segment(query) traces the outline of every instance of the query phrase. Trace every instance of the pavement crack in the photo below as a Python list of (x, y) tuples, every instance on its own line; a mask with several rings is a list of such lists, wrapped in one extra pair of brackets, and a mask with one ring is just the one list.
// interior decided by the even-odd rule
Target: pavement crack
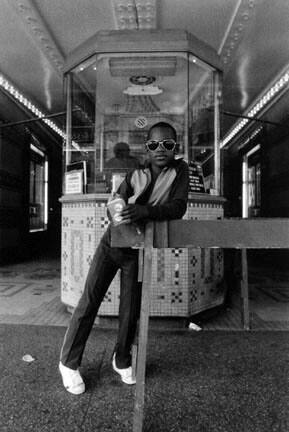
[[(84, 426), (86, 421), (90, 406), (91, 406), (92, 399), (94, 392), (92, 391), (89, 396), (87, 404), (85, 409), (83, 413), (83, 417), (81, 422), (77, 427), (79, 431), (84, 432), (85, 430), (85, 426)], [(96, 369), (95, 367), (96, 375), (97, 379), (100, 380), (100, 378), (102, 367), (103, 366), (106, 353), (106, 347), (102, 352), (102, 354), (100, 360), (97, 364)]]
[(87, 416), (91, 403), (93, 394), (93, 392), (91, 392), (91, 394), (89, 396), (88, 402), (86, 406), (86, 408), (83, 415), (83, 418), (80, 425), (77, 425), (77, 428), (82, 432), (84, 431), (84, 426)]

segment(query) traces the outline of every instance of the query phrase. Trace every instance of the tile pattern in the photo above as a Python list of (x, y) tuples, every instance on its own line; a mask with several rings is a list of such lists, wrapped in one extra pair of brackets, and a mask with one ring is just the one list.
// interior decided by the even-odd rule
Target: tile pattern
[(31, 284), (20, 282), (0, 282), (0, 298), (8, 298), (16, 296), (19, 292), (24, 291)]
[[(186, 317), (222, 303), (224, 295), (218, 291), (218, 282), (222, 279), (223, 271), (223, 255), (221, 249), (165, 249), (153, 251), (153, 258), (151, 316), (174, 316)], [(93, 201), (81, 202), (64, 202), (62, 209), (62, 263), (61, 298), (63, 303), (73, 307), (77, 304), (83, 288), (85, 280), (94, 252), (101, 237), (105, 231), (109, 223), (106, 212), (105, 202)], [(221, 203), (199, 203), (190, 202), (184, 219), (216, 219), (223, 217), (223, 208)], [(106, 295), (99, 311), (99, 315), (118, 315), (120, 274), (118, 273), (111, 285)]]
[[(1, 284), (2, 288), (9, 285), (14, 290), (15, 294), (10, 297), (2, 297), (0, 304), (0, 323), (9, 324), (19, 324), (57, 326), (63, 326), (67, 327), (70, 319), (70, 314), (60, 300), (59, 295), (59, 290), (60, 282), (58, 278), (35, 281), (27, 284), (27, 276), (31, 271), (31, 264), (29, 261), (21, 274), (17, 276), (10, 274), (1, 277)], [(274, 300), (272, 294), (276, 293), (275, 286), (276, 282), (274, 277), (266, 278), (262, 278), (262, 283), (255, 284), (250, 284), (250, 304), (251, 328), (254, 330), (272, 330), (283, 330), (288, 331), (289, 327), (288, 312), (288, 301), (282, 303), (280, 299)], [(239, 290), (234, 290), (230, 308), (224, 309), (212, 316), (197, 323), (205, 330), (243, 330), (240, 305), (241, 303)], [(106, 324), (117, 328), (117, 323), (113, 320)], [(19, 286), (24, 287), (21, 291), (15, 292)], [(167, 321), (168, 329), (171, 324), (171, 321)], [(271, 285), (271, 290), (267, 289), (267, 285)], [(262, 289), (266, 284), (266, 292)], [(288, 283), (286, 283), (286, 288), (288, 293)], [(97, 319), (95, 324), (99, 324), (99, 319)], [(275, 309), (278, 304), (278, 313)], [(153, 322), (149, 325), (158, 325)]]
[(59, 326), (63, 326), (67, 327), (69, 323), (71, 317), (68, 313), (65, 307), (61, 302), (58, 295), (50, 300), (45, 301), (28, 309), (27, 311), (23, 310), (23, 313), (15, 313), (15, 310), (9, 311), (9, 313), (4, 314), (0, 314), (0, 324), (19, 324), (36, 325)]
[[(67, 326), (71, 315), (60, 300), (60, 263), (58, 259), (46, 257), (32, 261), (0, 267), (0, 323), (18, 324)], [(251, 327), (254, 331), (273, 330), (289, 330), (289, 273), (278, 271), (265, 266), (261, 268), (249, 267), (249, 291)], [(241, 300), (240, 285), (230, 287), (229, 307), (211, 310), (198, 317), (196, 323), (200, 325), (203, 330), (243, 330), (241, 311)], [(165, 325), (172, 329), (172, 323), (186, 325), (182, 317), (175, 321), (162, 319), (150, 322), (152, 326)], [(106, 318), (101, 317), (96, 320), (96, 324), (111, 326), (117, 328), (117, 318), (105, 316)], [(172, 290), (171, 297), (172, 303), (180, 303), (183, 299), (183, 290), (180, 296), (177, 290)], [(106, 297), (108, 302), (112, 302), (112, 295), (109, 290)], [(195, 316), (190, 318), (194, 322)], [(68, 308), (71, 313), (73, 308)], [(164, 293), (159, 295), (164, 297)]]

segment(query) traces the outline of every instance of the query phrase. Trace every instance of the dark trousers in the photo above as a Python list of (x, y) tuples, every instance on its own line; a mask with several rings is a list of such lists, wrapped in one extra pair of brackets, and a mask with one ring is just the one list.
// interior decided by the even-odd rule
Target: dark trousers
[(121, 269), (120, 299), (119, 312), (119, 325), (117, 341), (115, 350), (116, 354), (116, 363), (119, 368), (127, 368), (131, 363), (131, 356), (130, 352), (134, 337), (140, 312), (141, 292), (141, 283), (137, 282), (138, 276), (138, 250), (129, 248), (112, 248), (110, 245), (110, 227), (102, 238), (96, 251), (88, 273), (83, 293), (73, 314), (65, 336), (61, 352), (61, 362), (66, 366), (72, 369), (77, 369), (80, 365), (86, 343), (101, 303), (118, 269)]

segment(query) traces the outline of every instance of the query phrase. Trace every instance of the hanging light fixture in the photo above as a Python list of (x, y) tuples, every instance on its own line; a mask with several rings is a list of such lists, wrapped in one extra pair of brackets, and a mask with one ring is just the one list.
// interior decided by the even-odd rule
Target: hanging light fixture
[(163, 90), (157, 86), (153, 84), (155, 82), (156, 78), (152, 76), (142, 75), (137, 75), (139, 76), (134, 76), (130, 77), (129, 81), (130, 81), (132, 85), (126, 88), (123, 92), (125, 94), (132, 96), (151, 96), (160, 94), (164, 91)]

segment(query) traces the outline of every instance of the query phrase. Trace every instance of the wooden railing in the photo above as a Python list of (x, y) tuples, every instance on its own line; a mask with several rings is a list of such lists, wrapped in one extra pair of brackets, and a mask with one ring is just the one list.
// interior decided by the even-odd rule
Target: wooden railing
[(289, 249), (289, 219), (243, 219), (201, 220), (177, 220), (166, 222), (148, 222), (143, 232), (131, 226), (120, 225), (112, 229), (112, 247), (140, 247), (140, 254), (139, 279), (142, 280), (142, 297), (139, 329), (136, 383), (136, 392), (133, 425), (133, 432), (142, 432), (143, 426), (146, 356), (148, 331), (152, 261), (152, 248), (218, 248), (241, 249), (242, 257), (241, 287), (243, 303), (242, 308), (244, 329), (249, 330), (250, 326), (248, 281), (247, 249)]

